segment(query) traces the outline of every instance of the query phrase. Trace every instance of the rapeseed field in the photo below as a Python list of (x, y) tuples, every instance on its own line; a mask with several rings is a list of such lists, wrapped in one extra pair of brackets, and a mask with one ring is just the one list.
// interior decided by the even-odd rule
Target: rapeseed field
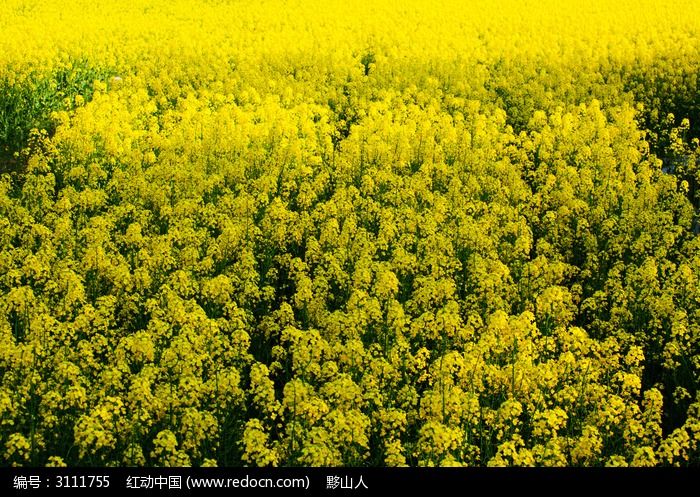
[(0, 7), (0, 459), (4, 465), (51, 466), (684, 466), (700, 464), (700, 1), (609, 0), (327, 1), (287, 0), (5, 0)]

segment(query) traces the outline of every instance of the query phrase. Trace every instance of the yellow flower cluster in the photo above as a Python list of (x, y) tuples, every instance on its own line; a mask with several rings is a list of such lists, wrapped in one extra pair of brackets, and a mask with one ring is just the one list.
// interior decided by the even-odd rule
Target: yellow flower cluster
[(388, 1), (218, 0), (5, 0), (0, 17), (0, 452), (4, 465), (164, 465), (611, 466), (698, 465), (700, 461), (700, 36), (700, 5), (697, 1), (565, 0)]

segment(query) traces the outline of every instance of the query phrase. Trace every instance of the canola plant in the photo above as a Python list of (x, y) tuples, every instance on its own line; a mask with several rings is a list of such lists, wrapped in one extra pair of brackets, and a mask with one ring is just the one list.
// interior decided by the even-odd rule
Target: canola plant
[(695, 1), (603, 0), (338, 1), (224, 0), (5, 0), (0, 8), (0, 455), (3, 465), (98, 466), (147, 465), (284, 465), (371, 466), (472, 465), (610, 466), (698, 465), (700, 461), (700, 150), (700, 3)]

